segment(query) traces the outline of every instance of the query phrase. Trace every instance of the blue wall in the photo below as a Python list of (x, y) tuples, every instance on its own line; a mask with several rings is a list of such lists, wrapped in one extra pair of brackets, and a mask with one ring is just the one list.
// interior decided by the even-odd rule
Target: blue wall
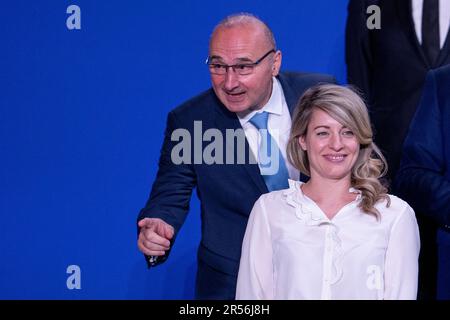
[[(209, 75), (204, 63), (210, 33), (215, 23), (230, 13), (247, 10), (259, 16), (272, 27), (283, 55), (283, 69), (334, 74), (341, 83), (345, 82), (344, 39), (347, 0), (284, 0), (270, 1), (252, 0), (102, 1), (98, 0), (46, 1), (4, 0), (0, 5), (0, 299), (192, 299), (196, 264), (195, 259), (200, 227), (198, 200), (194, 196), (191, 211), (168, 261), (162, 266), (149, 270), (137, 248), (135, 222), (138, 211), (144, 206), (156, 172), (167, 112), (188, 98), (209, 87)], [(66, 27), (67, 7), (76, 3), (81, 9), (81, 30), (70, 30)], [(68, 265), (78, 265), (81, 270), (81, 289), (69, 290), (66, 285)]]

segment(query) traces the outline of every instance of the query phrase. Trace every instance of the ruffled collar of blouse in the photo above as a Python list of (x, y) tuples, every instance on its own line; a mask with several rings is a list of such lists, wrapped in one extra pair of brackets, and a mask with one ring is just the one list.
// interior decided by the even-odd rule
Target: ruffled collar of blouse
[[(314, 202), (304, 194), (301, 188), (302, 182), (289, 179), (289, 188), (283, 191), (283, 196), (288, 204), (296, 209), (295, 212), (296, 216), (305, 223), (309, 225), (318, 225), (322, 223), (330, 223), (330, 220), (323, 214), (319, 211), (314, 209)], [(349, 188), (349, 192), (358, 194), (357, 198), (350, 204), (356, 204), (360, 201), (361, 197), (361, 191), (352, 187)]]

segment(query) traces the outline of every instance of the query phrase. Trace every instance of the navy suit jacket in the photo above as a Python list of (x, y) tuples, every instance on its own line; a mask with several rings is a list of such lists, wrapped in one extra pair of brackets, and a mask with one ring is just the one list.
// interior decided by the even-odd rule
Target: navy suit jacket
[[(420, 219), (425, 220), (421, 232), (422, 244), (420, 281), (437, 281), (437, 297), (450, 299), (450, 182), (450, 65), (429, 71), (426, 79), (420, 104), (412, 123), (404, 145), (401, 166), (397, 177), (395, 186), (397, 193), (413, 207)], [(436, 272), (435, 253), (431, 254), (429, 245), (435, 246), (436, 240), (434, 232), (430, 238), (430, 229), (426, 229), (426, 222), (433, 223), (437, 228), (437, 240), (439, 247), (439, 258), (437, 267), (439, 271), (437, 279), (432, 278)]]
[[(197, 272), (197, 298), (233, 299), (243, 239), (249, 214), (256, 200), (264, 193), (268, 192), (263, 178), (256, 163), (236, 164), (214, 164), (196, 163), (175, 165), (171, 160), (171, 151), (178, 141), (171, 141), (172, 132), (177, 129), (187, 130), (193, 137), (191, 142), (194, 152), (194, 121), (201, 121), (202, 131), (218, 129), (225, 138), (226, 129), (242, 129), (236, 114), (228, 111), (216, 96), (214, 90), (210, 89), (169, 112), (164, 141), (161, 152), (158, 172), (147, 204), (140, 212), (138, 220), (147, 217), (160, 218), (174, 227), (176, 235), (182, 225), (189, 210), (189, 203), (193, 189), (196, 188), (201, 204), (202, 231), (200, 245), (198, 251), (198, 263), (206, 265), (216, 273)], [(319, 83), (334, 82), (332, 77), (317, 74), (281, 73), (278, 77), (282, 87), (289, 110), (292, 112), (299, 98), (307, 88)], [(246, 139), (245, 141), (246, 159), (249, 159), (251, 153)], [(229, 151), (234, 149), (225, 143), (223, 147)], [(238, 159), (235, 145), (234, 150), (234, 161)], [(224, 281), (212, 277), (230, 279)], [(205, 142), (202, 149), (211, 142)], [(227, 150), (223, 150), (224, 158)], [(194, 160), (194, 153), (190, 160)]]
[[(346, 58), (348, 78), (348, 83), (355, 85), (361, 89), (368, 103), (375, 134), (375, 141), (385, 154), (389, 167), (388, 174), (390, 178), (394, 177), (400, 163), (402, 145), (408, 130), (410, 122), (417, 108), (427, 71), (450, 63), (450, 31), (447, 35), (446, 41), (435, 63), (428, 61), (416, 35), (412, 13), (411, 0), (349, 0), (346, 32)], [(379, 5), (381, 12), (381, 29), (368, 30), (366, 22), (369, 16), (366, 12), (369, 5)]]

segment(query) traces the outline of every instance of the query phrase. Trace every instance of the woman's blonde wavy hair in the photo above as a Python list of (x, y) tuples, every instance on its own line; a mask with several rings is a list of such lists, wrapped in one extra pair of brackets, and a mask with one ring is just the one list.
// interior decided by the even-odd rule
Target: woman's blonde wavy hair
[(294, 167), (310, 177), (310, 166), (307, 154), (300, 146), (299, 138), (306, 135), (313, 111), (319, 109), (325, 112), (341, 124), (352, 130), (360, 145), (359, 155), (351, 171), (351, 186), (361, 191), (361, 201), (359, 206), (365, 213), (374, 214), (377, 218), (381, 215), (374, 205), (381, 200), (387, 200), (386, 206), (390, 206), (390, 199), (387, 193), (387, 187), (378, 180), (387, 173), (387, 163), (379, 148), (373, 143), (373, 134), (367, 108), (363, 100), (353, 88), (330, 84), (323, 84), (312, 87), (306, 91), (300, 99), (293, 115), (291, 132), (287, 147), (287, 157)]

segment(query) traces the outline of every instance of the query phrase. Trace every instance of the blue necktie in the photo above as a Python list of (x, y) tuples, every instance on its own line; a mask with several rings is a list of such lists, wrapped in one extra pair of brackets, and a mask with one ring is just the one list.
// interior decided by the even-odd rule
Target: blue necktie
[(275, 141), (268, 131), (268, 118), (269, 114), (266, 112), (256, 113), (249, 121), (259, 130), (261, 137), (261, 142), (258, 151), (258, 161), (261, 173), (265, 181), (267, 187), (269, 191), (285, 189), (289, 187), (288, 181), (289, 177), (288, 171), (282, 154)]

